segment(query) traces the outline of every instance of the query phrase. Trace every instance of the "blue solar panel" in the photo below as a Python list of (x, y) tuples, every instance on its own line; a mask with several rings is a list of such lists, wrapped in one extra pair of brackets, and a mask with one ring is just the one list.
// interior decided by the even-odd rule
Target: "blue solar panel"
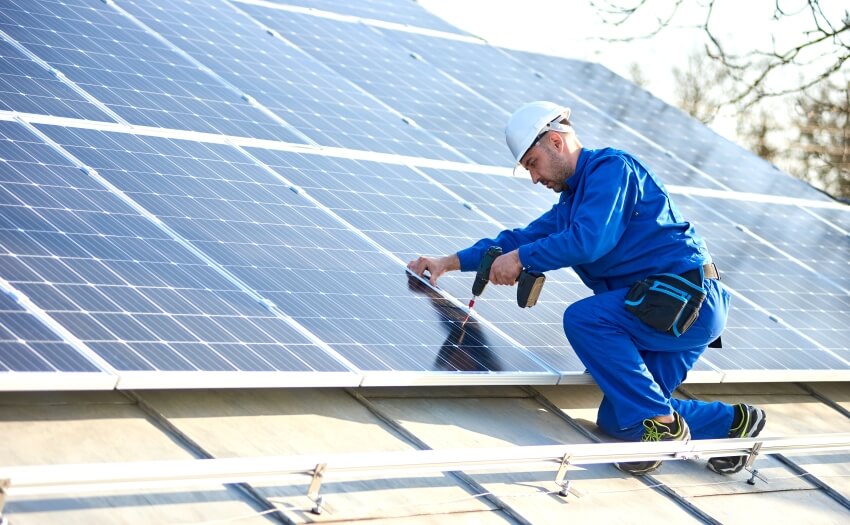
[[(408, 25), (419, 28), (423, 28), (454, 33), (462, 33), (461, 31), (427, 11), (414, 1), (372, 0), (360, 0), (356, 2), (343, 3), (333, 0), (288, 0), (275, 2), (286, 6), (291, 5), (322, 10), (327, 12)], [(244, 0), (234, 0), (241, 4)], [(250, 5), (250, 0), (243, 2)]]
[[(45, 129), (48, 134), (216, 262), (278, 306), (363, 371), (428, 371), (448, 369), (438, 356), (456, 325), (445, 318), (457, 319), (461, 310), (409, 283), (403, 266), (363, 239), (332, 216), (289, 189), (287, 185), (230, 146), (82, 130)], [(492, 355), (500, 371), (545, 373), (549, 371), (502, 338), (479, 328), (479, 335), (467, 332), (458, 351)], [(303, 156), (299, 169), (327, 161), (317, 156)], [(458, 363), (479, 361), (458, 358)]]
[[(267, 310), (110, 191), (31, 135), (27, 137), (16, 124), (0, 122), (0, 155), (4, 160), (0, 233), (0, 275), (118, 370), (203, 371), (346, 371), (343, 366)], [(75, 135), (70, 130), (47, 126), (47, 130), (58, 138)], [(97, 150), (105, 152), (107, 143)]]
[[(85, 171), (27, 126), (0, 120), (0, 278), (9, 295), (0, 295), (0, 371), (96, 376), (130, 385), (135, 377), (198, 377), (206, 372), (226, 372), (250, 386), (245, 372), (268, 372), (306, 384), (321, 373), (348, 384), (405, 384), (410, 381), (461, 382), (552, 382), (582, 376), (583, 367), (570, 348), (560, 323), (565, 306), (591, 293), (569, 269), (549, 272), (539, 303), (529, 310), (516, 307), (514, 288), (490, 286), (476, 305), (477, 317), (463, 326), (473, 274), (449, 273), (436, 291), (406, 273), (403, 263), (420, 254), (444, 255), (504, 229), (525, 225), (553, 204), (555, 196), (527, 180), (473, 165), (463, 171), (441, 160), (509, 167), (513, 164), (501, 134), (510, 112), (527, 101), (546, 98), (573, 108), (572, 121), (585, 148), (614, 147), (634, 153), (672, 187), (675, 202), (704, 238), (734, 298), (722, 349), (709, 350), (694, 369), (732, 380), (753, 380), (756, 370), (787, 377), (821, 377), (850, 370), (849, 211), (836, 207), (828, 197), (727, 141), (693, 119), (597, 64), (495, 48), (475, 41), (410, 2), (373, 0), (345, 5), (327, 0), (295, 0), (279, 6), (254, 1), (122, 0), (116, 3), (80, 0), (10, 0), (0, 6), (0, 111), (16, 112), (97, 173)], [(232, 135), (235, 139), (199, 138), (184, 131)], [(771, 196), (802, 198), (799, 207)], [(705, 190), (758, 193), (762, 196), (713, 193)], [(154, 129), (128, 128), (122, 120)]]
[(132, 124), (273, 139), (304, 143), (293, 132), (252, 107), (224, 85), (186, 60), (112, 8), (102, 3), (73, 0), (63, 3), (44, 0), (10, 0), (0, 5), (0, 28), (36, 55), (47, 62)]
[(375, 98), (319, 62), (265, 32), (254, 20), (224, 4), (218, 5), (196, 0), (192, 1), (181, 0), (165, 4), (148, 0), (134, 0), (120, 4), (128, 11), (228, 81), (263, 104), (318, 143), (323, 145), (452, 160), (462, 158), (424, 131), (410, 125)]
[(245, 4), (241, 8), (345, 77), (414, 121), (423, 128), (460, 151), (475, 162), (483, 164), (509, 164), (510, 156), (498, 131), (503, 128), (508, 115), (487, 101), (461, 88), (442, 72), (414, 57), (410, 53), (368, 26), (331, 20)]
[[(39, 320), (13, 300), (10, 296), (0, 293), (0, 372), (99, 372), (98, 368)], [(14, 262), (5, 261), (10, 266), (4, 274), (23, 270)]]
[(93, 120), (111, 121), (106, 114), (43, 67), (27, 57), (12, 45), (0, 39), (0, 110), (5, 110)]
[[(847, 368), (850, 364), (840, 356), (850, 355), (850, 329), (845, 321), (850, 315), (850, 296), (842, 283), (848, 280), (840, 275), (833, 276), (806, 268), (807, 261), (818, 267), (847, 267), (847, 247), (831, 244), (832, 240), (839, 241), (840, 237), (815, 221), (800, 225), (805, 230), (799, 230), (782, 216), (777, 216), (777, 206), (769, 204), (758, 205), (713, 199), (681, 198), (677, 201), (685, 216), (693, 220), (708, 246), (726, 284), (744, 297), (733, 299), (729, 327), (723, 336), (725, 349), (719, 353), (728, 355), (717, 365), (727, 369), (756, 367), (808, 370), (817, 368), (838, 369)], [(789, 246), (782, 239), (793, 233), (797, 233), (795, 246)], [(743, 224), (766, 242), (748, 235), (739, 227)], [(829, 246), (818, 245), (824, 238), (831, 242)], [(770, 317), (782, 319), (783, 325)]]
[[(655, 145), (645, 137), (622, 125), (621, 112), (602, 111), (571, 93), (576, 81), (555, 82), (533, 69), (529, 64), (515, 60), (501, 50), (490, 46), (463, 41), (435, 38), (422, 35), (390, 31), (381, 31), (386, 37), (402, 46), (423, 56), (425, 60), (462, 82), (480, 96), (489, 99), (494, 105), (502, 108), (504, 116), (500, 126), (494, 129), (493, 135), (498, 137), (507, 120), (507, 115), (516, 108), (531, 100), (550, 100), (571, 107), (573, 124), (583, 145), (590, 148), (614, 147), (632, 152), (654, 170), (666, 184), (691, 186), (712, 189), (725, 189), (724, 185), (712, 175), (707, 175), (671, 157), (666, 148), (669, 143), (661, 142), (661, 146)], [(497, 144), (498, 151), (508, 151), (504, 143)]]

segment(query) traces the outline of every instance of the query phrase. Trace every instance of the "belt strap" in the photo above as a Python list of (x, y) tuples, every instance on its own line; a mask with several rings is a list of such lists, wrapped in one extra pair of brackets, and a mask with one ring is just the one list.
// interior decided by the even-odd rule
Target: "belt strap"
[[(709, 263), (702, 266), (703, 277), (710, 279), (720, 280), (720, 275), (714, 263)], [(700, 278), (699, 272), (696, 268), (680, 274), (680, 275), (691, 282), (699, 286), (702, 284)]]
[(720, 275), (714, 263), (710, 263), (703, 265), (703, 273), (705, 278), (721, 280)]

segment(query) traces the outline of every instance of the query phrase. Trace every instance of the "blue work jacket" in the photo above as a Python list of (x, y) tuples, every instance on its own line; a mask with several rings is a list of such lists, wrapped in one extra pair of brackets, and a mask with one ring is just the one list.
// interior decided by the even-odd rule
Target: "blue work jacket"
[(620, 150), (606, 148), (597, 150), (581, 149), (574, 175), (568, 179), (557, 204), (524, 228), (503, 231), (494, 239), (482, 239), (470, 247), (457, 252), (463, 272), (476, 270), (485, 250), (492, 245), (499, 245), (505, 253), (517, 249), (524, 269), (543, 272), (564, 267), (572, 267), (587, 286), (596, 294), (628, 286), (649, 275), (660, 273), (682, 273), (711, 262), (705, 243), (690, 224), (684, 220), (655, 174), (632, 155)]

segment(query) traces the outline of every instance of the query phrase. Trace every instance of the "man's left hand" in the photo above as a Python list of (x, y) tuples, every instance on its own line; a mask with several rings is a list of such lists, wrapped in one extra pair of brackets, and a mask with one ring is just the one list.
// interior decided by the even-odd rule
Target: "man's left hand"
[(516, 249), (506, 254), (499, 256), (492, 264), (489, 278), (492, 283), (499, 285), (514, 285), (516, 282), (522, 270), (522, 266)]

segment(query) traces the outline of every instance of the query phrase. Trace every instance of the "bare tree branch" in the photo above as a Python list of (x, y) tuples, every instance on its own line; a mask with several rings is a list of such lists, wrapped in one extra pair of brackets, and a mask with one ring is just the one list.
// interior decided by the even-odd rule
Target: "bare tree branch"
[[(683, 6), (702, 11), (702, 23), (698, 26), (706, 38), (705, 50), (707, 55), (727, 69), (731, 78), (737, 80), (723, 103), (733, 105), (743, 104), (746, 109), (766, 98), (772, 98), (803, 91), (829, 78), (844, 67), (850, 57), (850, 14), (846, 10), (840, 19), (831, 19), (824, 11), (820, 0), (809, 0), (799, 3), (775, 0), (773, 6), (773, 20), (777, 22), (808, 12), (809, 27), (800, 33), (798, 41), (786, 48), (779, 48), (774, 38), (770, 49), (732, 50), (716, 31), (715, 11), (721, 0), (677, 0), (659, 13), (650, 13), (657, 23), (643, 26), (638, 34), (629, 36), (599, 37), (609, 42), (626, 42), (654, 37), (667, 28), (695, 27), (673, 24)], [(641, 12), (659, 8), (647, 0), (621, 1), (596, 0), (592, 2), (605, 22), (620, 29)], [(795, 74), (805, 75), (798, 85), (793, 87), (777, 85), (779, 76), (794, 78)], [(815, 64), (819, 69), (811, 71)]]

